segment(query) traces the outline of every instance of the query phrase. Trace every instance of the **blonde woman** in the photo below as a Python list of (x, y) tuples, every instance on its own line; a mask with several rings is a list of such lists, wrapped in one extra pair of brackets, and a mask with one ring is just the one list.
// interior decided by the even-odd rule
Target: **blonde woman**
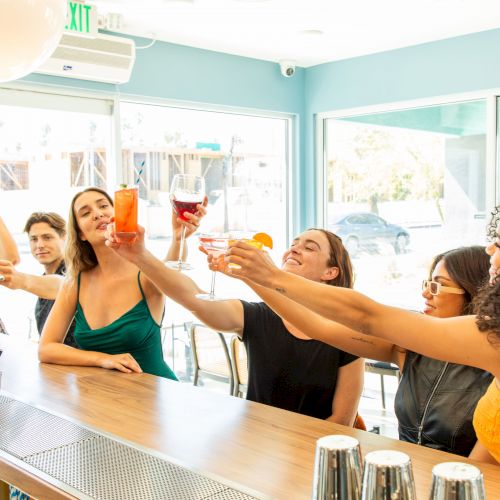
[[(65, 260), (67, 267), (67, 278), (60, 291), (43, 331), (39, 349), (39, 357), (42, 362), (69, 365), (94, 366), (126, 372), (144, 372), (176, 380), (176, 376), (163, 359), (160, 331), (165, 299), (163, 293), (135, 266), (121, 257), (105, 245), (106, 230), (114, 215), (113, 201), (106, 192), (98, 188), (89, 188), (75, 195), (72, 201), (68, 222), (68, 237)], [(74, 315), (75, 319), (74, 337), (80, 349), (76, 349), (63, 344), (64, 337)], [(199, 217), (204, 214), (204, 208), (199, 204), (199, 212), (185, 223), (190, 235), (199, 224)]]

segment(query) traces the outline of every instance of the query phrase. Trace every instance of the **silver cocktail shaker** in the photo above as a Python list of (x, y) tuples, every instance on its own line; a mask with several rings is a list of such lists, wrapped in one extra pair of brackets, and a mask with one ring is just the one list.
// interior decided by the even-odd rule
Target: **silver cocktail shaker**
[(485, 500), (485, 494), (483, 478), (481, 471), (473, 465), (459, 462), (447, 462), (436, 465), (433, 469), (432, 474), (432, 482), (429, 500)]
[(366, 453), (363, 480), (362, 500), (416, 500), (415, 488), (410, 457), (404, 453), (396, 451), (385, 450)]
[(312, 500), (360, 500), (361, 494), (362, 463), (359, 442), (354, 438), (342, 435), (331, 435), (318, 439), (316, 447)]

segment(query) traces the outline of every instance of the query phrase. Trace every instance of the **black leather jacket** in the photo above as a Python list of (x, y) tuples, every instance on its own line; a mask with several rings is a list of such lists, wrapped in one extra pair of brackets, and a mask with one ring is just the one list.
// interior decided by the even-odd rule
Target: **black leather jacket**
[(485, 392), (493, 379), (492, 375), (480, 369), (436, 360), (408, 351), (406, 355), (402, 377), (395, 398), (395, 410), (399, 425), (399, 436), (401, 440), (464, 456), (469, 454), (477, 440), (472, 423), (473, 414), (478, 401)]

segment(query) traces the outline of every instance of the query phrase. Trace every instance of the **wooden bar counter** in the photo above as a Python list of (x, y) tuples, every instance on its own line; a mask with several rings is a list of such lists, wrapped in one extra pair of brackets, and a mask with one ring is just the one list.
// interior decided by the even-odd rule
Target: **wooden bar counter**
[[(363, 454), (380, 449), (398, 450), (411, 455), (418, 499), (427, 499), (433, 465), (446, 461), (469, 461), (463, 458), (270, 407), (144, 374), (127, 374), (95, 368), (39, 364), (36, 355), (37, 344), (17, 341), (14, 337), (0, 335), (0, 347), (4, 353), (0, 357), (1, 389), (16, 398), (90, 427), (163, 454), (196, 471), (224, 478), (267, 496), (282, 499), (306, 499), (311, 497), (315, 443), (319, 437), (330, 434), (346, 434), (359, 439)], [(28, 493), (39, 498), (68, 498), (50, 479), (41, 478), (0, 456), (0, 479), (14, 482)], [(500, 499), (500, 467), (475, 462), (484, 475), (488, 500)]]

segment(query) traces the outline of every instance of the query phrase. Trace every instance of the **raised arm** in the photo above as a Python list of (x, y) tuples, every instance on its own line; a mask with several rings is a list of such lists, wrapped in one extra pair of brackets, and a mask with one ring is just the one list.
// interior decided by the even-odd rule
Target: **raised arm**
[(141, 368), (130, 354), (109, 355), (104, 353), (77, 349), (63, 344), (64, 339), (76, 311), (77, 297), (76, 284), (65, 281), (58, 294), (54, 305), (45, 324), (40, 341), (38, 352), (40, 362), (65, 365), (82, 366), (92, 366), (110, 369), (114, 369), (124, 372), (142, 372)]
[(9, 260), (13, 265), (17, 265), (20, 261), (20, 258), (16, 243), (12, 237), (2, 218), (0, 216), (0, 259)]
[(45, 299), (54, 300), (64, 279), (63, 276), (55, 274), (39, 276), (19, 272), (10, 261), (4, 260), (0, 260), (0, 274), (4, 276), (4, 281), (0, 282), (0, 285), (13, 290), (20, 289), (24, 290)]
[(188, 276), (165, 266), (163, 262), (152, 255), (144, 246), (144, 228), (139, 226), (137, 240), (132, 244), (120, 244), (114, 236), (112, 225), (109, 224), (106, 244), (124, 258), (136, 265), (149, 280), (163, 293), (193, 313), (198, 319), (211, 328), (218, 331), (234, 332), (241, 336), (244, 320), (243, 306), (239, 300), (221, 301), (209, 301), (198, 299), (196, 295), (204, 292)]
[(397, 364), (401, 369), (404, 358), (404, 351), (393, 343), (379, 338), (363, 334), (324, 317), (314, 312), (300, 304), (271, 289), (260, 286), (248, 280), (247, 284), (284, 320), (290, 323), (307, 336), (323, 342), (342, 350), (358, 356)]
[(321, 315), (367, 335), (372, 335), (427, 356), (460, 364), (475, 366), (491, 372), (497, 377), (500, 377), (499, 351), (488, 342), (486, 335), (479, 332), (473, 316), (465, 316), (443, 319), (431, 317), (380, 304), (354, 290), (316, 283), (298, 276), (281, 271), (275, 267), (265, 253), (241, 242), (236, 242), (228, 251), (228, 261), (239, 265), (240, 269), (230, 269), (231, 274), (236, 277), (245, 278), (267, 287)]

